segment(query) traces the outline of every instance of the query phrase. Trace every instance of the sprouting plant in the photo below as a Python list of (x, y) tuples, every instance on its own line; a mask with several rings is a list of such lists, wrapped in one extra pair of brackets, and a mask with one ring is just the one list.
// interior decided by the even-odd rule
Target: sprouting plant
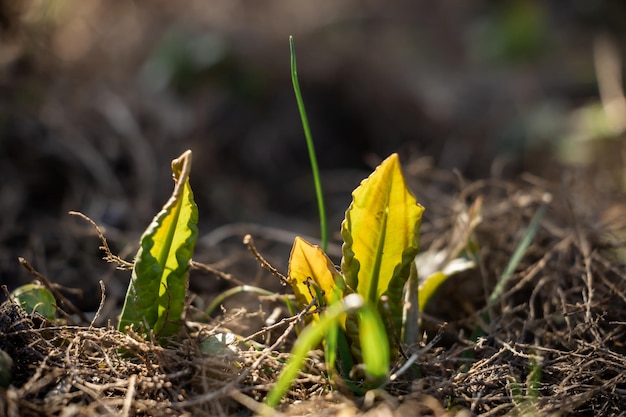
[(297, 374), (310, 350), (314, 349), (322, 340), (327, 333), (333, 330), (346, 314), (357, 313), (362, 330), (359, 336), (362, 344), (364, 361), (367, 365), (367, 371), (371, 377), (379, 381), (386, 376), (388, 369), (388, 354), (385, 330), (376, 308), (357, 294), (351, 294), (332, 304), (320, 317), (314, 326), (308, 326), (300, 335), (295, 344), (290, 357), (275, 385), (266, 398), (266, 403), (273, 408), (277, 405)]
[[(298, 237), (294, 241), (289, 262), (288, 280), (300, 308), (316, 304), (318, 308), (310, 317), (308, 326), (299, 337), (293, 350), (292, 356), (266, 401), (271, 406), (277, 405), (295, 375), (308, 351), (323, 341), (326, 364), (331, 376), (338, 374), (349, 380), (352, 369), (363, 369), (366, 378), (365, 387), (374, 386), (387, 376), (390, 358), (398, 355), (399, 344), (412, 345), (418, 341), (418, 315), (435, 291), (454, 271), (455, 258), (465, 245), (452, 249), (441, 263), (419, 283), (415, 259), (419, 249), (419, 230), (424, 209), (417, 201), (406, 185), (397, 154), (393, 154), (385, 160), (352, 193), (353, 198), (341, 226), (343, 241), (341, 266), (338, 270), (323, 249), (313, 245)], [(311, 160), (314, 161), (314, 153), (303, 103), (298, 86), (293, 41), (290, 37), (292, 79)], [(459, 237), (459, 241), (466, 242), (480, 218), (480, 201), (474, 208), (471, 225), (465, 229), (466, 238)], [(316, 164), (312, 163), (321, 219), (324, 212)], [(455, 265), (457, 270), (464, 270), (474, 265), (467, 262), (461, 267)], [(322, 223), (323, 238), (326, 225)]]
[(508, 385), (514, 407), (512, 411), (507, 414), (508, 416), (525, 417), (533, 417), (546, 414), (540, 412), (540, 408), (539, 404), (542, 369), (541, 357), (537, 355), (529, 355), (529, 372), (524, 383), (518, 378), (511, 376), (507, 378)]
[[(409, 276), (417, 274), (413, 261), (419, 249), (419, 230), (423, 210), (406, 186), (400, 167), (398, 155), (393, 153), (353, 192), (353, 200), (342, 223), (343, 257), (339, 271), (322, 250), (300, 238), (295, 239), (290, 258), (288, 279), (301, 309), (316, 300), (320, 309), (311, 319), (312, 323), (301, 336), (315, 334), (310, 340), (324, 340), (327, 366), (331, 372), (335, 369), (335, 360), (338, 359), (341, 375), (347, 377), (353, 365), (363, 364), (365, 375), (373, 383), (379, 383), (387, 375), (389, 357), (397, 355), (395, 341), (401, 337), (404, 310), (403, 291)], [(275, 393), (284, 386), (282, 377), (267, 401), (271, 405), (281, 395)], [(346, 296), (358, 296), (358, 307), (346, 308)], [(375, 348), (376, 355), (365, 354)], [(380, 333), (378, 323), (385, 322)], [(309, 344), (299, 341), (297, 347)], [(286, 371), (284, 378), (289, 378), (290, 373)]]
[(198, 213), (189, 181), (193, 153), (189, 150), (172, 161), (173, 178), (175, 182), (175, 188), (169, 200), (155, 217), (142, 236), (133, 267), (131, 280), (127, 292), (118, 328), (123, 332), (129, 326), (149, 332), (161, 338), (177, 333), (180, 329), (188, 284), (188, 268), (198, 235), (197, 223)]

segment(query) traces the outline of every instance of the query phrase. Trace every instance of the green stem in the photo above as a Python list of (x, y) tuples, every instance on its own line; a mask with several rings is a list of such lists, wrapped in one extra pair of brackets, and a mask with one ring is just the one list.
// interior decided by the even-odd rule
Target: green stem
[(271, 296), (275, 295), (275, 293), (264, 289), (248, 285), (242, 285), (230, 289), (225, 291), (218, 295), (212, 303), (206, 308), (205, 313), (210, 316), (226, 299), (237, 294), (245, 292), (254, 293), (266, 296)]
[(302, 332), (295, 343), (290, 356), (282, 370), (275, 384), (265, 399), (265, 403), (271, 407), (277, 406), (297, 375), (310, 351), (314, 349), (328, 333), (332, 327), (340, 325), (343, 315), (358, 312), (360, 332), (359, 339), (362, 348), (366, 375), (370, 380), (366, 384), (374, 384), (378, 387), (386, 379), (389, 365), (389, 357), (388, 342), (383, 323), (378, 313), (376, 305), (365, 301), (360, 295), (354, 293), (347, 296), (340, 301), (329, 306), (320, 316), (318, 321), (313, 325), (307, 326)]
[(290, 43), (291, 69), (292, 82), (302, 123), (308, 150), (315, 188), (320, 220), (321, 236), (321, 242), (322, 250), (326, 253), (328, 239), (327, 234), (327, 224), (321, 183), (314, 146), (302, 97), (297, 76), (295, 48), (294, 49), (293, 35), (288, 38)]
[(535, 213), (528, 227), (526, 232), (509, 261), (505, 270), (500, 277), (488, 300), (488, 304), (494, 304), (502, 294), (506, 285), (518, 266), (540, 227), (541, 221), (545, 213), (548, 204), (551, 200), (551, 196), (547, 193), (543, 198), (540, 207)]
[[(491, 307), (496, 303), (503, 293), (506, 285), (515, 271), (533, 240), (540, 227), (542, 219), (547, 209), (548, 204), (551, 202), (552, 196), (546, 193), (542, 199), (541, 205), (535, 213), (522, 239), (518, 245), (504, 271), (501, 275), (498, 282), (489, 297), (487, 305), (488, 309), (482, 316), (485, 323), (491, 323)], [(471, 339), (475, 341), (485, 333), (481, 326), (477, 326), (472, 334)], [(469, 352), (468, 356), (473, 355)]]

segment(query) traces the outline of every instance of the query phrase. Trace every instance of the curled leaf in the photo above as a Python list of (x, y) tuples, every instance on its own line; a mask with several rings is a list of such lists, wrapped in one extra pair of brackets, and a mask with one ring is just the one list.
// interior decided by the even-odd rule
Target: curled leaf
[[(338, 272), (332, 262), (320, 247), (313, 245), (300, 237), (296, 237), (291, 251), (289, 263), (289, 281), (300, 307), (304, 308), (311, 303), (315, 296), (320, 306), (329, 306), (335, 304), (341, 299), (345, 285), (342, 275)], [(339, 334), (341, 325), (345, 322), (345, 314), (334, 323), (330, 325), (324, 339), (326, 352), (325, 359), (329, 372), (334, 372), (340, 338), (345, 337)], [(315, 323), (319, 320), (319, 313), (312, 316)]]
[(289, 282), (296, 296), (296, 299), (301, 308), (307, 306), (317, 294), (318, 291), (322, 299), (318, 301), (323, 305), (329, 305), (340, 298), (343, 292), (344, 285), (342, 276), (336, 269), (332, 262), (319, 246), (313, 245), (300, 237), (296, 237), (291, 251), (288, 270)]

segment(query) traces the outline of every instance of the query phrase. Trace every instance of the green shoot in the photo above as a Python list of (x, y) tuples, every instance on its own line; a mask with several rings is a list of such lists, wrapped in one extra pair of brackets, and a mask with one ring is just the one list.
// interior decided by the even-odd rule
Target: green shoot
[[(360, 336), (376, 323), (381, 322), (379, 311), (381, 297), (385, 296), (389, 301), (388, 308), (392, 320), (385, 336), (387, 350), (391, 349), (388, 340), (397, 338), (394, 332), (403, 331), (403, 291), (413, 266), (413, 262), (419, 248), (419, 230), (423, 209), (408, 190), (400, 168), (397, 155), (393, 155), (383, 162), (353, 193), (353, 202), (346, 212), (346, 218), (342, 225), (342, 234), (344, 240), (341, 272), (337, 270), (325, 253), (327, 247), (328, 235), (321, 183), (311, 134), (297, 76), (296, 58), (293, 37), (289, 36), (292, 81), (307, 143), (317, 197), (320, 219), (322, 248), (318, 248), (299, 238), (295, 240), (290, 258), (288, 278), (300, 307), (307, 306), (315, 297), (320, 308), (332, 309), (348, 296), (355, 292), (363, 298), (368, 307), (356, 317), (347, 317), (345, 313), (325, 325), (324, 342), (326, 365), (332, 375), (335, 371), (335, 361), (339, 363), (344, 375), (350, 371), (354, 363), (363, 363), (366, 368), (381, 366), (371, 364), (380, 357), (369, 355), (371, 347), (362, 345)], [(311, 323), (300, 336), (299, 341), (308, 329), (319, 327), (323, 315), (315, 314), (310, 319)], [(417, 323), (417, 293), (409, 316), (411, 325)], [(415, 338), (416, 328), (406, 332), (412, 342)], [(417, 292), (417, 276), (414, 272), (412, 289)], [(299, 366), (292, 370), (293, 377)], [(387, 358), (384, 367), (389, 367)], [(398, 355), (394, 347), (393, 356)], [(380, 339), (374, 345), (380, 345)], [(321, 343), (322, 337), (315, 344)]]
[(488, 301), (490, 305), (495, 302), (502, 294), (505, 286), (521, 261), (528, 248), (532, 242), (539, 228), (541, 220), (545, 213), (547, 206), (551, 199), (551, 195), (547, 194), (543, 198), (541, 205), (533, 217), (524, 236), (513, 254), (493, 291), (490, 296)]
[(177, 333), (180, 329), (188, 284), (188, 268), (198, 235), (197, 223), (198, 213), (189, 182), (189, 175), (191, 168), (191, 151), (187, 151), (172, 162), (173, 177), (176, 184), (172, 195), (161, 211), (157, 215), (141, 237), (141, 244), (134, 263), (132, 274), (119, 324), (119, 331), (125, 331), (128, 326), (134, 326), (136, 330), (150, 331), (161, 338)]
[[(393, 154), (379, 165), (374, 172), (353, 191), (353, 200), (342, 223), (343, 249), (343, 258), (340, 272), (322, 249), (297, 237), (292, 248), (289, 264), (288, 282), (294, 291), (299, 308), (303, 308), (315, 300), (320, 310), (327, 309), (324, 313), (311, 314), (310, 323), (301, 334), (298, 340), (322, 327), (323, 331), (319, 336), (307, 336), (307, 350), (323, 341), (327, 368), (332, 377), (335, 373), (337, 364), (346, 380), (354, 365), (365, 368), (366, 379), (373, 374), (382, 375), (382, 368), (387, 369), (390, 356), (398, 356), (397, 347), (388, 341), (400, 339), (403, 322), (404, 287), (412, 274), (414, 279), (414, 290), (413, 305), (417, 306), (417, 276), (414, 260), (419, 248), (419, 229), (424, 208), (419, 205), (406, 186), (397, 154)], [(358, 294), (364, 306), (355, 314), (339, 314), (336, 319), (328, 319), (329, 311), (345, 311), (337, 306), (345, 305), (347, 299)], [(386, 328), (379, 313), (384, 310), (393, 321)], [(284, 378), (295, 374), (301, 363), (296, 361)], [(417, 309), (413, 310), (410, 323), (417, 324)], [(410, 329), (410, 340), (416, 339), (417, 329)], [(388, 300), (383, 307), (381, 300), (384, 296)], [(378, 334), (377, 339), (369, 338), (370, 334)], [(348, 385), (354, 387), (353, 381), (347, 380)], [(382, 333), (377, 331), (382, 326)]]
[(328, 235), (328, 230), (321, 181), (314, 146), (306, 112), (300, 89), (297, 74), (296, 59), (293, 35), (289, 37), (290, 44), (291, 66), (291, 75), (294, 92), (296, 97), (297, 103), (301, 118), (311, 165), (312, 172), (315, 188), (320, 220), (321, 236), (321, 246), (324, 251), (327, 251)]
[[(506, 285), (521, 261), (528, 248), (532, 242), (539, 228), (542, 219), (546, 211), (548, 205), (551, 200), (551, 195), (547, 194), (542, 197), (542, 202), (539, 208), (535, 213), (522, 239), (518, 245), (507, 265), (500, 277), (498, 282), (489, 297), (487, 306), (490, 307), (500, 298)], [(471, 336), (472, 340), (476, 340), (485, 333), (482, 328), (478, 326)], [(490, 314), (488, 310), (483, 316), (483, 320), (488, 323), (490, 322)]]
[(368, 303), (358, 294), (352, 294), (347, 296), (339, 302), (332, 305), (322, 314), (316, 323), (305, 328), (295, 343), (292, 353), (286, 365), (282, 371), (275, 385), (266, 398), (266, 403), (272, 407), (276, 407), (298, 373), (302, 366), (310, 350), (314, 349), (322, 340), (328, 330), (337, 325), (346, 314), (357, 312), (362, 330), (360, 336), (363, 355), (366, 360), (365, 371), (374, 383), (382, 381), (388, 373), (389, 350), (384, 326), (375, 307)]
[(514, 406), (513, 412), (508, 414), (523, 417), (531, 417), (540, 415), (538, 402), (540, 397), (540, 390), (542, 372), (541, 357), (534, 355), (529, 355), (529, 371), (525, 383), (520, 382), (518, 378), (512, 377), (508, 377), (509, 388)]

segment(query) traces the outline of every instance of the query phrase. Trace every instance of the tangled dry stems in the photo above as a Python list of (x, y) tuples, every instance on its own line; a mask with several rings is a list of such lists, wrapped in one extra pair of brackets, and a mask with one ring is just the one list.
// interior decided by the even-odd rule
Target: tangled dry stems
[[(288, 355), (280, 348), (303, 316), (289, 317), (273, 329), (284, 327), (283, 331), (269, 347), (244, 339), (239, 343), (248, 347), (237, 349), (226, 345), (217, 353), (203, 353), (201, 343), (220, 332), (220, 325), (210, 326), (199, 323), (188, 323), (194, 332), (163, 346), (131, 331), (125, 334), (110, 326), (104, 328), (81, 326), (53, 326), (41, 316), (28, 314), (14, 303), (6, 302), (0, 308), (0, 345), (15, 361), (12, 385), (1, 393), (0, 408), (8, 417), (52, 415), (65, 416), (142, 415), (158, 416), (183, 415), (214, 416), (229, 415), (240, 407), (240, 402), (257, 411), (264, 411), (264, 406), (259, 402), (272, 386)], [(323, 360), (321, 352), (313, 353), (290, 392), (292, 398), (306, 399), (310, 394), (327, 392), (329, 382), (321, 376)]]
[[(531, 411), (537, 415), (617, 415), (626, 408), (626, 347), (623, 342), (626, 331), (626, 268), (617, 248), (624, 245), (624, 223), (599, 226), (597, 209), (606, 214), (609, 206), (623, 204), (623, 193), (614, 193), (606, 200), (597, 192), (584, 192), (579, 188), (566, 190), (561, 186), (548, 189), (556, 196), (538, 234), (505, 292), (494, 306), (480, 307), (474, 315), (455, 321), (459, 327), (475, 318), (468, 330), (482, 324), (484, 333), (475, 343), (455, 343), (459, 350), (445, 349), (435, 356), (440, 363), (448, 363), (452, 371), (422, 379), (421, 385), (432, 384), (441, 399), (447, 397), (481, 415), (522, 414), (522, 410)], [(466, 188), (468, 199), (482, 194), (487, 199), (482, 222), (475, 235), (481, 246), (482, 279), (493, 283), (511, 255), (513, 246), (539, 203), (541, 188), (530, 186), (507, 189), (505, 183), (474, 183)], [(530, 395), (527, 380), (533, 361), (537, 361), (541, 376), (537, 395)], [(526, 388), (522, 396), (513, 394), (514, 383)], [(491, 317), (488, 323), (480, 322), (486, 312)], [(433, 376), (437, 370), (429, 366)], [(593, 195), (596, 201), (588, 200)]]
[[(449, 208), (448, 218), (435, 219), (424, 228), (423, 239), (427, 248), (454, 244), (444, 240), (456, 218), (480, 195), (485, 198), (482, 220), (473, 237), (480, 246), (480, 264), (478, 269), (446, 283), (423, 319), (438, 318), (449, 323), (441, 328), (431, 326), (420, 346), (410, 347), (406, 355), (415, 354), (415, 362), (386, 386), (386, 391), (374, 391), (363, 399), (354, 398), (339, 386), (334, 392), (324, 374), (323, 353), (314, 350), (284, 402), (283, 413), (298, 416), (317, 409), (319, 415), (416, 415), (550, 415), (613, 415), (626, 409), (626, 319), (626, 268), (617, 251), (623, 226), (598, 229), (595, 214), (572, 209), (572, 199), (556, 196), (534, 242), (496, 304), (485, 305), (486, 296), (473, 296), (469, 289), (491, 289), (505, 266), (546, 189), (535, 185), (513, 187), (493, 181), (467, 185)], [(261, 403), (283, 366), (292, 342), (294, 326), (302, 317), (286, 318), (280, 325), (253, 333), (265, 335), (263, 343), (240, 336), (238, 347), (215, 354), (202, 353), (201, 342), (224, 330), (223, 322), (214, 324), (190, 323), (187, 334), (164, 347), (134, 333), (122, 334), (112, 327), (74, 326), (55, 326), (6, 302), (0, 310), (0, 346), (16, 360), (12, 385), (0, 391), (0, 408), (7, 416), (202, 415), (230, 415), (245, 408), (257, 413), (268, 412)], [(469, 336), (476, 327), (482, 327), (482, 335), (474, 342)], [(541, 372), (536, 387), (528, 376), (535, 371)], [(393, 369), (397, 372), (408, 358), (402, 357)], [(436, 202), (425, 203), (436, 213)], [(439, 198), (440, 204), (451, 203)]]

